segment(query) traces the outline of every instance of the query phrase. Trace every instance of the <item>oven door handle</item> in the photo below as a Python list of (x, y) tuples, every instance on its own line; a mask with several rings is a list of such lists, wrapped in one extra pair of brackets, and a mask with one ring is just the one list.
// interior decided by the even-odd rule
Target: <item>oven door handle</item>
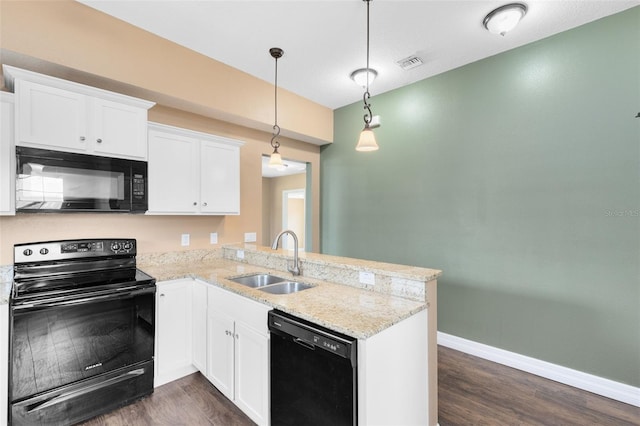
[(134, 290), (130, 287), (120, 289), (115, 292), (74, 299), (64, 300), (64, 299), (52, 301), (36, 301), (31, 303), (17, 304), (11, 308), (15, 311), (43, 309), (57, 307), (63, 307), (80, 305), (93, 303), (106, 300), (113, 300), (129, 298), (149, 293), (155, 293), (155, 286)]
[(101, 382), (78, 389), (60, 394), (51, 398), (35, 404), (27, 408), (27, 413), (29, 414), (40, 410), (86, 394), (123, 381), (129, 380), (129, 379), (143, 375), (145, 372), (145, 368), (139, 368)]

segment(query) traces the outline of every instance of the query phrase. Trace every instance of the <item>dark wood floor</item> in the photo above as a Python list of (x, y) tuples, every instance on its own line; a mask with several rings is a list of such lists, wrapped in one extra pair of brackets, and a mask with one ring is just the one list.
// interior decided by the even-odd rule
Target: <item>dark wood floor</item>
[(560, 425), (565, 426), (610, 425), (614, 426), (640, 425), (640, 408), (619, 402), (514, 369), (447, 348), (439, 347), (438, 355), (439, 359), (439, 426), (464, 425)]
[[(439, 426), (468, 425), (557, 425), (640, 426), (640, 408), (618, 402), (450, 349), (439, 346)], [(223, 396), (202, 375), (198, 373), (157, 388), (152, 396), (116, 411), (96, 418), (84, 424), (88, 426), (109, 425), (213, 425), (236, 426), (253, 425), (253, 422)]]
[(207, 425), (226, 426), (255, 425), (250, 419), (224, 396), (199, 373), (196, 373), (156, 388), (151, 396), (115, 411), (95, 418), (83, 424), (83, 426), (146, 426), (183, 426)]

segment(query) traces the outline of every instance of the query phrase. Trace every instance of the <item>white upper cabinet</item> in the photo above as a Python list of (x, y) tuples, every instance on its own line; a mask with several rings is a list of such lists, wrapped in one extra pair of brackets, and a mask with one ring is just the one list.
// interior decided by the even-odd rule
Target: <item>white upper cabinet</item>
[(13, 94), (5, 92), (0, 92), (0, 191), (0, 215), (15, 215), (15, 161), (14, 138), (14, 98)]
[(243, 142), (203, 133), (150, 122), (149, 127), (149, 214), (170, 214), (237, 215), (240, 211), (240, 148)]
[(7, 87), (13, 87), (16, 96), (15, 100), (16, 144), (21, 146), (139, 160), (147, 160), (147, 111), (154, 103), (8, 66), (3, 66)]

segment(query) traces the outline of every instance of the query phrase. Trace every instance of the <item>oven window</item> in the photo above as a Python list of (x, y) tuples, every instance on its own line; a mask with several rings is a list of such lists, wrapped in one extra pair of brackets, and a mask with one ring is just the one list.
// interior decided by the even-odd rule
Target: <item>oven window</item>
[(79, 199), (118, 200), (122, 201), (125, 197), (125, 172), (110, 171), (54, 166), (46, 166), (37, 163), (29, 162), (21, 165), (17, 181), (17, 196), (19, 200), (30, 202), (49, 202), (53, 203)]
[(15, 400), (42, 392), (76, 381), (139, 362), (152, 359), (154, 347), (154, 296), (152, 292), (125, 298), (66, 306), (59, 306), (38, 310), (14, 311), (12, 317), (12, 371), (11, 400)]

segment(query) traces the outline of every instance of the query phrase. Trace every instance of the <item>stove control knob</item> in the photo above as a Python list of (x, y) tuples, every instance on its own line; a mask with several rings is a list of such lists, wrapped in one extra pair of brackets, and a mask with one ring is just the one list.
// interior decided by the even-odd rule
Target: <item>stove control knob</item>
[(111, 247), (110, 247), (112, 251), (117, 253), (119, 251), (120, 247), (118, 243), (116, 242), (112, 242)]
[(45, 255), (49, 253), (49, 250), (47, 248), (43, 248), (38, 252), (42, 255)]
[(30, 249), (26, 249), (23, 251), (23, 255), (27, 256), (31, 256), (33, 253), (34, 252)]
[(130, 251), (132, 247), (132, 246), (131, 242), (125, 242), (123, 248), (125, 249), (123, 250)]

